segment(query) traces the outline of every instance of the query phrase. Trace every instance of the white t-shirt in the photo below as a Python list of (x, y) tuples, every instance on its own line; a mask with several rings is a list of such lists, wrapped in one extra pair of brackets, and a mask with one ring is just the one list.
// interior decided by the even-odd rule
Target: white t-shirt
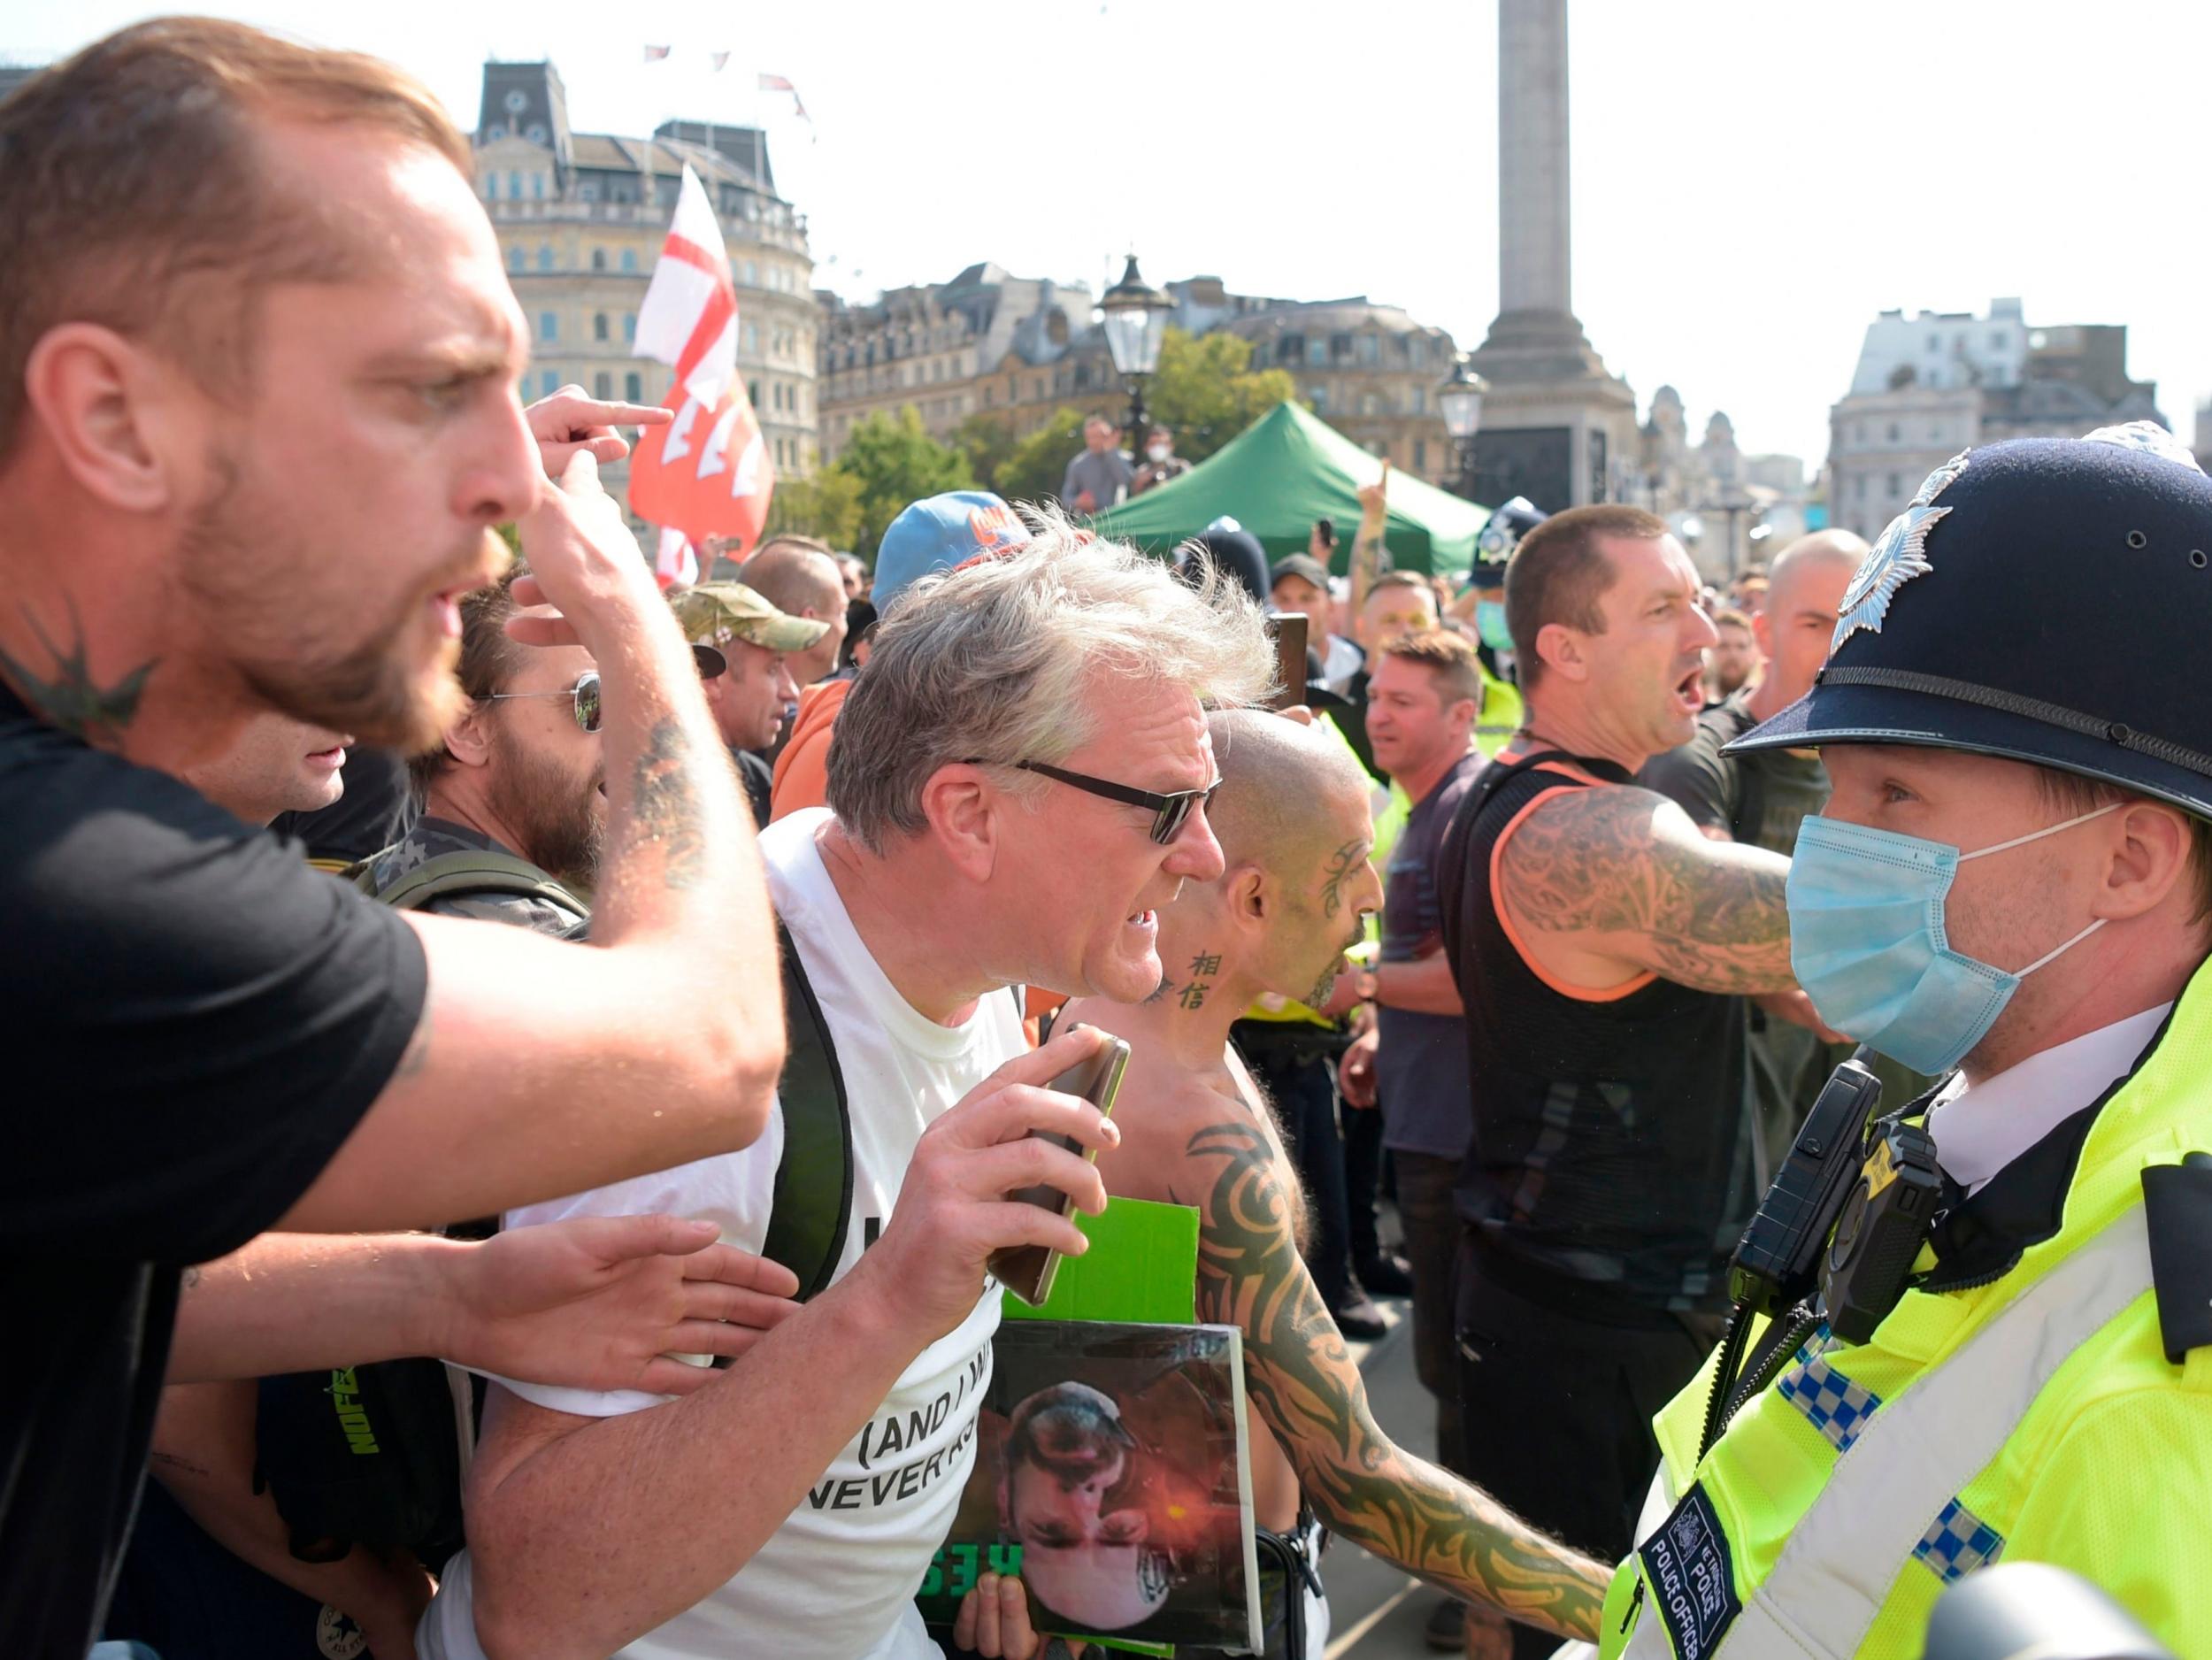
[[(1001, 1294), (993, 1283), (964, 1324), (918, 1356), (886, 1400), (765, 1545), (712, 1596), (619, 1651), (628, 1660), (718, 1660), (755, 1655), (786, 1660), (934, 1660), (941, 1651), (926, 1635), (910, 1601), (949, 1528), (973, 1460), (978, 1405), (988, 1385)], [(849, 1230), (837, 1273), (841, 1278), (887, 1220), (921, 1131), (1026, 1043), (1013, 996), (994, 993), (957, 1028), (932, 1023), (902, 997), (864, 948), (828, 874), (815, 839), (831, 815), (820, 810), (794, 814), (764, 830), (759, 840), (775, 910), (791, 934), (831, 1034), (849, 1095), (856, 1179)], [(511, 1226), (574, 1216), (664, 1212), (715, 1220), (726, 1242), (757, 1251), (764, 1240), (783, 1135), (780, 1107), (753, 1147), (508, 1214)], [(421, 1631), (425, 1660), (482, 1660), (473, 1627), (466, 1554), (452, 1562)], [(668, 1398), (635, 1392), (597, 1393), (511, 1384), (520, 1397), (557, 1410), (599, 1418), (658, 1407)]]

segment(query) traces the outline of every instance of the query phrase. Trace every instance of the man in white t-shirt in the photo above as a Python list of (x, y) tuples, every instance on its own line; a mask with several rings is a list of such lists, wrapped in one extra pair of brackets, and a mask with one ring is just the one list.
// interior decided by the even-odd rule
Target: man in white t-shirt
[[(910, 1601), (947, 1530), (973, 1458), (977, 1404), (989, 1380), (1000, 1293), (980, 1272), (988, 1246), (1060, 1221), (1032, 1207), (971, 1202), (972, 1225), (934, 1252), (912, 1243), (949, 1202), (938, 1190), (959, 1167), (958, 1199), (986, 1200), (1041, 1179), (1102, 1206), (1094, 1172), (1071, 1155), (1023, 1135), (1051, 1103), (1097, 1148), (1115, 1133), (1036, 1087), (1095, 1046), (1094, 1034), (1071, 1031), (1030, 1057), (1010, 988), (1027, 984), (1132, 1002), (1160, 985), (1156, 915), (1187, 880), (1214, 880), (1224, 866), (1202, 807), (1217, 780), (1204, 705), (1255, 699), (1267, 689), (1273, 661), (1256, 609), (1236, 591), (1188, 590), (1158, 564), (1054, 522), (1009, 556), (926, 581), (883, 626), (872, 663), (846, 701), (827, 766), (830, 809), (787, 817), (760, 840), (773, 899), (819, 1003), (847, 1087), (856, 1163), (849, 1231), (832, 1286), (722, 1378), (683, 1400), (502, 1386), (492, 1393), (470, 1490), (470, 1553), (453, 1563), (422, 1630), (425, 1660), (492, 1656), (907, 1660), (936, 1656)], [(781, 1108), (754, 1147), (529, 1210), (527, 1218), (656, 1210), (716, 1218), (732, 1243), (761, 1247), (782, 1140)], [(822, 1446), (813, 1477), (797, 1488), (762, 1482), (756, 1468), (802, 1433)]]

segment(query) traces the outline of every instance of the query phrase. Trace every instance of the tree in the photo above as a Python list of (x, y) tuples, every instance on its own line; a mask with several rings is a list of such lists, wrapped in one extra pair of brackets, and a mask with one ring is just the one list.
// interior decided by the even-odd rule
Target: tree
[(965, 457), (975, 480), (994, 486), (1001, 466), (1012, 456), (1017, 444), (1009, 413), (979, 411), (965, 418), (953, 435), (953, 446)]
[(813, 536), (839, 549), (854, 547), (863, 522), (861, 480), (834, 465), (820, 470), (812, 479), (779, 480), (772, 496), (764, 534), (797, 534)]
[(1279, 402), (1297, 401), (1297, 388), (1290, 373), (1280, 369), (1250, 371), (1251, 342), (1223, 331), (1195, 337), (1171, 327), (1164, 336), (1156, 373), (1146, 390), (1150, 418), (1175, 432), (1177, 454), (1194, 463), (1206, 459)]
[(843, 473), (857, 486), (859, 524), (850, 544), (853, 551), (871, 558), (882, 534), (900, 511), (915, 501), (950, 490), (972, 488), (974, 481), (965, 456), (931, 439), (924, 428), (918, 411), (907, 404), (894, 416), (876, 411), (855, 427), (846, 450), (828, 471)]
[(1083, 448), (1082, 427), (1086, 415), (1077, 408), (1064, 406), (1056, 410), (1046, 425), (1016, 442), (991, 477), (998, 494), (1010, 502), (1056, 502), (1070, 460)]

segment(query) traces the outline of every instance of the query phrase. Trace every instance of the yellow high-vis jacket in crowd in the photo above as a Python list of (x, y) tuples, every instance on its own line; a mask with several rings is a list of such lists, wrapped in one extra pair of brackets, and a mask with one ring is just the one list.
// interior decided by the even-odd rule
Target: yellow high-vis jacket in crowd
[(2150, 1239), (2173, 1240), (2175, 1172), (2155, 1173), (2212, 1146), (2212, 967), (2200, 967), (2149, 1051), (2118, 1087), (2024, 1155), (2048, 1180), (2011, 1182), (2007, 1215), (2028, 1218), (2015, 1237), (1999, 1233), (1995, 1269), (1947, 1289), (1909, 1289), (1863, 1346), (1840, 1344), (1820, 1327), (1772, 1383), (1741, 1409), (1709, 1454), (1698, 1458), (1711, 1364), (1655, 1421), (1663, 1460), (1637, 1531), (1638, 1549), (1616, 1574), (1601, 1632), (1605, 1660), (1918, 1659), (1932, 1603), (1950, 1582), (1999, 1557), (2062, 1565), (2102, 1587), (2185, 1660), (2212, 1660), (2212, 1344), (2168, 1353), (2176, 1333), (2162, 1328), (2160, 1295), (2185, 1320), (2212, 1295), (2212, 1272), (2163, 1246), (2154, 1287)]

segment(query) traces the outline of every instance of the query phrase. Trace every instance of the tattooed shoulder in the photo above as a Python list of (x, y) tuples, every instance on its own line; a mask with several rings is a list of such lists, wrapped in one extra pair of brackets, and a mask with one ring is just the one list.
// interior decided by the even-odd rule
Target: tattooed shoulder
[(1786, 859), (1755, 848), (1709, 841), (1672, 803), (1647, 790), (1624, 785), (1570, 790), (1540, 806), (1505, 842), (1500, 859), (1502, 896), (1516, 920), (1539, 933), (1627, 935), (1647, 942), (1647, 967), (1683, 983), (1726, 993), (1773, 990), (1789, 986)]

